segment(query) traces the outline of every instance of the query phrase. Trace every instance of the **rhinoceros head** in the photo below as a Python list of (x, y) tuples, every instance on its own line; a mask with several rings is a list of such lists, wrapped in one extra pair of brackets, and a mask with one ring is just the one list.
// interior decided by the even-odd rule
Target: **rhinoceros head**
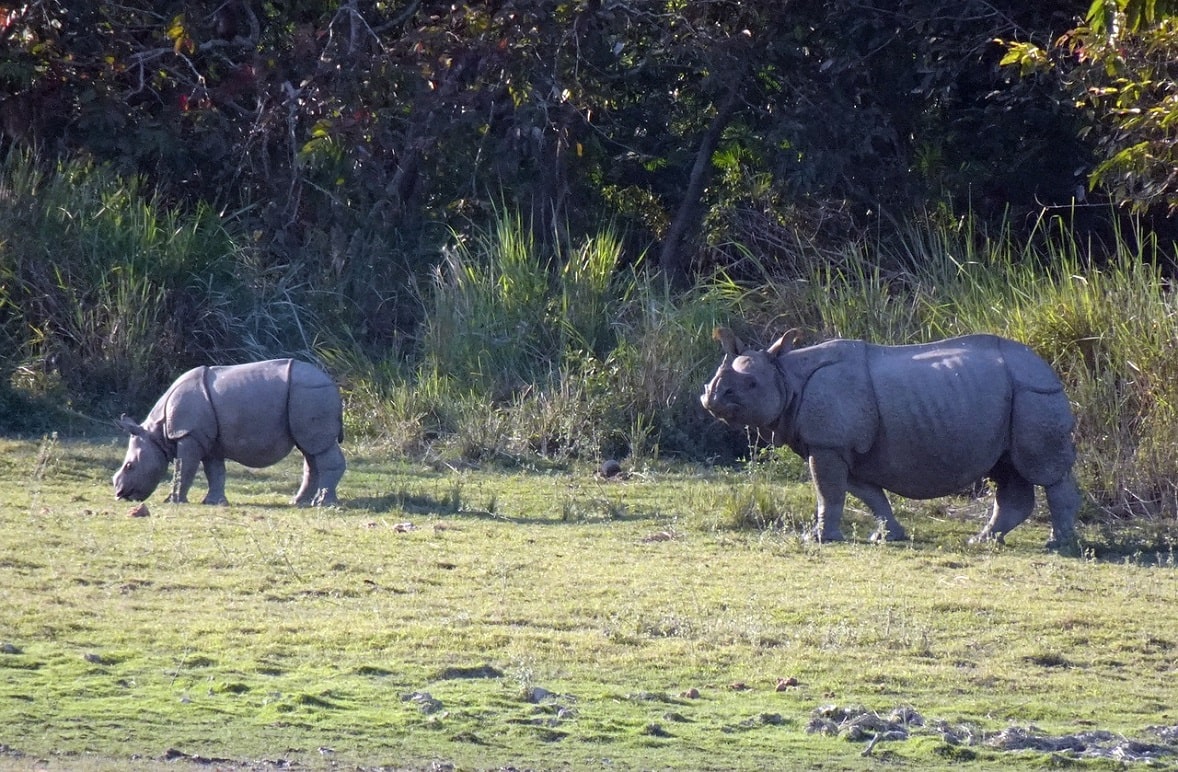
[(786, 408), (787, 399), (784, 378), (776, 360), (791, 350), (798, 336), (797, 331), (792, 330), (781, 337), (766, 350), (756, 350), (746, 347), (732, 331), (726, 328), (718, 328), (712, 336), (721, 343), (725, 356), (716, 373), (706, 385), (700, 399), (706, 410), (726, 423), (755, 427), (770, 428), (776, 423)]
[(160, 445), (145, 428), (124, 415), (116, 423), (131, 435), (123, 464), (113, 477), (114, 490), (117, 498), (135, 501), (143, 501), (154, 491), (164, 477), (168, 464), (168, 458)]

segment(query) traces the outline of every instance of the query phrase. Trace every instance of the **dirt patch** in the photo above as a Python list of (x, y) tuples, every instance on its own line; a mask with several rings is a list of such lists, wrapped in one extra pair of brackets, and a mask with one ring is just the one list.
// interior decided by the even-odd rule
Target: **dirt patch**
[[(985, 732), (969, 724), (954, 724), (941, 720), (927, 720), (913, 708), (903, 705), (885, 715), (857, 706), (824, 705), (814, 710), (806, 728), (808, 732), (844, 737), (848, 742), (865, 742), (863, 755), (870, 756), (879, 742), (901, 742), (917, 736), (937, 736), (955, 750), (985, 749), (1010, 752), (1029, 751), (1059, 755), (1074, 759), (1107, 759), (1128, 763), (1140, 762), (1151, 763), (1178, 758), (1178, 726), (1147, 726), (1138, 737), (1130, 737), (1103, 730), (1091, 730), (1062, 736), (1045, 733), (1033, 725), (1008, 727), (998, 732)], [(954, 752), (946, 755), (961, 758), (972, 754)]]

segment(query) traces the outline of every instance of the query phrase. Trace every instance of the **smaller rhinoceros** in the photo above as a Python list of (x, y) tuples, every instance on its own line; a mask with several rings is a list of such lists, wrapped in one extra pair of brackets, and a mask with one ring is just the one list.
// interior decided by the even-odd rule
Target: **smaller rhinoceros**
[(256, 468), (274, 465), (297, 447), (304, 456), (304, 474), (294, 504), (337, 504), (336, 488), (347, 464), (339, 444), (342, 440), (342, 405), (338, 387), (324, 371), (305, 362), (285, 358), (232, 366), (202, 366), (185, 372), (164, 392), (141, 425), (123, 415), (116, 423), (131, 434), (125, 460), (113, 477), (116, 498), (143, 501), (156, 489), (173, 459), (177, 466), (169, 501), (185, 503), (199, 463), (203, 465), (209, 488), (203, 504), (225, 504), (225, 459)]
[(715, 334), (726, 355), (701, 397), (704, 408), (725, 422), (768, 430), (776, 444), (784, 444), (807, 460), (818, 499), (815, 534), (820, 541), (842, 540), (841, 520), (847, 492), (866, 503), (878, 520), (879, 529), (872, 539), (903, 540), (904, 531), (893, 515), (885, 490), (913, 499), (935, 498), (959, 491), (985, 476), (997, 487), (992, 516), (976, 538), (998, 540), (1032, 514), (1035, 484), (1045, 488), (1053, 527), (1049, 548), (1071, 543), (1080, 495), (1071, 475), (1075, 454), (1071, 433), (1075, 421), (1061, 383), (1051, 367), (1025, 345), (992, 335), (973, 335), (920, 345), (882, 346), (855, 340), (835, 340), (794, 350), (797, 334), (792, 330), (764, 350), (747, 349), (730, 330), (720, 329)]

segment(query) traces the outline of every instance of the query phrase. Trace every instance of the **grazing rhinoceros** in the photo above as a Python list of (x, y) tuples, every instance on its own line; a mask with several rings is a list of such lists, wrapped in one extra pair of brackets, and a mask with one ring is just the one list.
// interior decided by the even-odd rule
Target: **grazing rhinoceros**
[(297, 447), (304, 455), (304, 475), (294, 504), (336, 504), (336, 487), (347, 466), (339, 444), (342, 439), (342, 406), (338, 387), (325, 372), (310, 364), (287, 358), (233, 366), (198, 367), (181, 375), (157, 402), (141, 425), (123, 415), (117, 424), (131, 434), (124, 463), (112, 478), (117, 498), (142, 501), (156, 489), (173, 458), (177, 465), (169, 501), (185, 502), (199, 463), (203, 465), (209, 488), (203, 504), (225, 504), (225, 459), (253, 467), (264, 467), (277, 463)]
[(715, 334), (726, 355), (701, 397), (704, 408), (725, 422), (769, 430), (775, 443), (784, 444), (807, 460), (818, 499), (815, 536), (823, 542), (843, 539), (840, 524), (847, 492), (866, 503), (880, 523), (874, 539), (902, 540), (906, 534), (893, 515), (885, 490), (913, 499), (927, 499), (958, 492), (986, 475), (997, 485), (992, 517), (976, 538), (998, 540), (1032, 514), (1035, 484), (1045, 487), (1053, 528), (1048, 548), (1060, 547), (1074, 540), (1074, 521), (1081, 497), (1071, 475), (1075, 453), (1071, 437), (1074, 419), (1062, 385), (1050, 366), (1023, 344), (991, 335), (974, 335), (920, 345), (884, 346), (853, 340), (835, 340), (795, 350), (796, 330), (781, 337), (766, 350), (748, 350), (730, 330), (720, 328)]

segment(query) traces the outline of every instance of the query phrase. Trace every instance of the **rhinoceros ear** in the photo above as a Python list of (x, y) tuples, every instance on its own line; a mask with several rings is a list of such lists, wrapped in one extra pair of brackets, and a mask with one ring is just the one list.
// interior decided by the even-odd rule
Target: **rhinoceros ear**
[(793, 349), (802, 336), (801, 330), (794, 328), (789, 330), (775, 341), (766, 352), (774, 357), (784, 355)]
[(143, 436), (144, 432), (143, 428), (137, 423), (123, 414), (116, 420), (115, 424), (131, 435)]
[(727, 355), (734, 356), (740, 355), (745, 349), (744, 345), (731, 329), (724, 327), (720, 327), (715, 329), (712, 336), (713, 340), (719, 342)]

